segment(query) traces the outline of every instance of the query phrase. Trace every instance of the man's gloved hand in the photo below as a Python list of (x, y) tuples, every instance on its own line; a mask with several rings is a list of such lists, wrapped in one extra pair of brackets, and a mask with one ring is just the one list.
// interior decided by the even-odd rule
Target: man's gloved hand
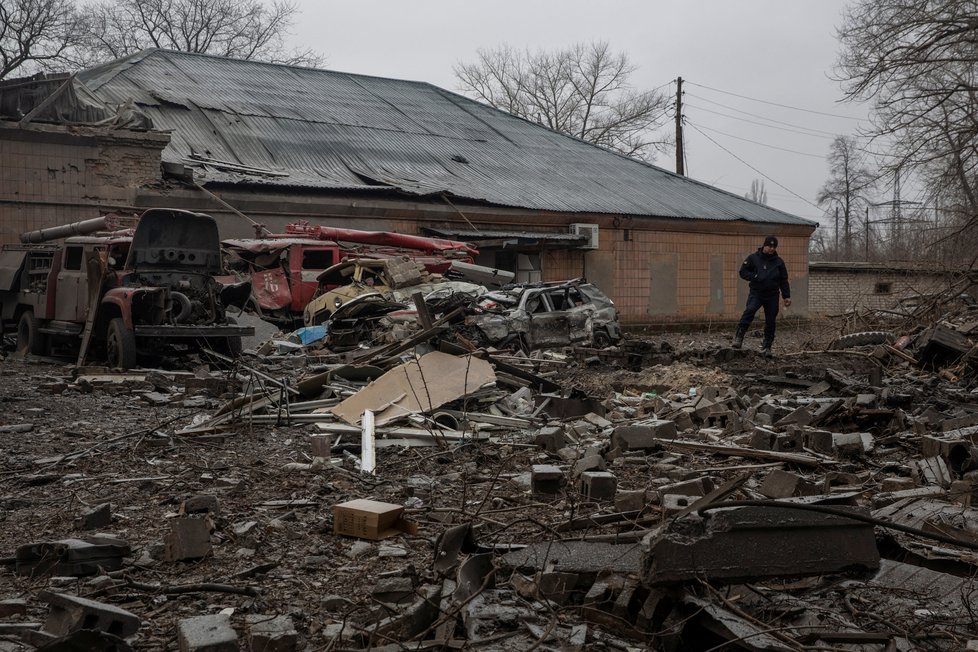
[(789, 298), (785, 298), (784, 300), (784, 304), (787, 308), (788, 307), (791, 305), (791, 299)]

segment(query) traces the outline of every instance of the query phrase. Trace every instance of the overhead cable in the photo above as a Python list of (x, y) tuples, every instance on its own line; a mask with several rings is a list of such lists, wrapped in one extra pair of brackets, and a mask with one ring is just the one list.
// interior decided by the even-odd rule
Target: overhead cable
[(684, 83), (720, 93), (774, 106), (820, 115), (850, 120), (858, 122), (864, 122), (864, 119), (854, 117), (802, 108), (752, 97), (718, 89), (686, 80), (684, 78)]
[[(713, 128), (702, 126), (700, 128), (732, 138), (765, 147), (777, 150), (804, 156), (821, 159), (825, 159), (825, 155), (814, 154), (790, 149), (772, 145), (758, 141), (745, 138), (724, 132)], [(688, 117), (686, 121), (687, 125), (689, 122)]]
[(721, 145), (707, 134), (700, 130), (696, 125), (687, 121), (687, 125), (695, 130), (715, 145), (772, 183), (813, 207), (817, 210), (821, 211), (820, 207), (775, 180), (741, 158), (725, 147)]

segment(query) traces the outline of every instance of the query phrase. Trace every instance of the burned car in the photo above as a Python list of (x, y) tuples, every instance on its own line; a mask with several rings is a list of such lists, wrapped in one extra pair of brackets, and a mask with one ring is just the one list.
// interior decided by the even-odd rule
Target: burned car
[(318, 278), (320, 289), (306, 307), (304, 313), (304, 323), (308, 326), (325, 323), (343, 306), (353, 301), (374, 300), (375, 296), (396, 304), (411, 304), (413, 295), (419, 293), (434, 311), (438, 312), (454, 299), (456, 304), (469, 303), (487, 292), (484, 286), (464, 281), (450, 280), (439, 274), (429, 273), (424, 266), (415, 260), (403, 256), (385, 259), (348, 258), (324, 271)]
[(228, 304), (245, 301), (251, 292), (250, 284), (222, 286), (214, 277), (224, 273), (217, 227), (213, 217), (181, 210), (151, 209), (128, 221), (135, 225), (125, 229), (117, 216), (108, 216), (21, 235), (22, 244), (4, 246), (0, 251), (0, 317), (3, 330), (16, 329), (18, 350), (41, 356), (63, 348), (83, 361), (89, 349), (98, 350), (111, 366), (127, 369), (137, 365), (137, 354), (189, 350), (205, 346), (232, 354), (241, 349), (241, 337), (254, 334), (253, 328), (238, 326), (225, 314)]
[(612, 300), (594, 285), (579, 279), (569, 281), (516, 286), (511, 288), (489, 293), (480, 300), (477, 314), (468, 315), (459, 330), (460, 334), (480, 346), (512, 347), (527, 351), (578, 344), (588, 344), (600, 348), (615, 344), (622, 339), (617, 311)]
[(328, 323), (327, 345), (334, 350), (340, 350), (384, 339), (384, 333), (378, 331), (388, 331), (396, 324), (417, 324), (417, 315), (413, 299), (414, 295), (419, 294), (432, 314), (442, 314), (457, 307), (471, 305), (488, 291), (484, 286), (463, 281), (450, 280), (439, 274), (429, 273), (419, 261), (403, 257), (394, 257), (385, 259), (349, 258), (319, 274), (319, 291), (305, 309), (304, 320), (307, 327)]

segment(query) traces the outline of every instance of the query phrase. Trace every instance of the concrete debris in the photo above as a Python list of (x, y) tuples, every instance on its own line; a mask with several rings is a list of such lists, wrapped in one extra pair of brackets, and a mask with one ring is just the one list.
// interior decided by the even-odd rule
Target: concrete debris
[[(159, 360), (160, 369), (59, 368), (53, 358), (0, 358), (0, 429), (6, 469), (0, 476), (0, 644), (52, 648), (308, 651), (316, 649), (659, 649), (664, 650), (965, 649), (977, 639), (972, 580), (978, 570), (978, 362), (973, 356), (978, 310), (881, 338), (837, 338), (838, 324), (814, 347), (807, 332), (779, 334), (796, 352), (771, 359), (726, 347), (726, 335), (675, 333), (651, 342), (610, 330), (606, 318), (573, 333), (557, 332), (560, 319), (580, 313), (572, 298), (590, 289), (583, 281), (488, 291), (417, 290), (436, 273), (387, 265), (382, 302), (368, 283), (318, 303), (323, 321), (296, 329), (285, 313), (242, 352), (194, 348)], [(534, 297), (553, 309), (549, 320), (519, 320)], [(238, 315), (237, 325), (266, 324), (255, 315)], [(343, 298), (344, 313), (324, 315), (336, 297)], [(364, 413), (374, 413), (372, 436), (364, 437)]]

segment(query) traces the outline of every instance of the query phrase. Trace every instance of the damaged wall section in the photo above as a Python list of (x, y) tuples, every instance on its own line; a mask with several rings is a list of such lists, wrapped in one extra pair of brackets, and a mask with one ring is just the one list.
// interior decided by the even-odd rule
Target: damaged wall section
[(140, 188), (159, 183), (161, 152), (169, 141), (169, 135), (158, 132), (121, 131), (103, 127), (62, 126), (33, 124), (21, 129), (14, 123), (0, 121), (0, 243), (17, 242), (20, 232), (93, 218), (110, 211), (134, 209)]

